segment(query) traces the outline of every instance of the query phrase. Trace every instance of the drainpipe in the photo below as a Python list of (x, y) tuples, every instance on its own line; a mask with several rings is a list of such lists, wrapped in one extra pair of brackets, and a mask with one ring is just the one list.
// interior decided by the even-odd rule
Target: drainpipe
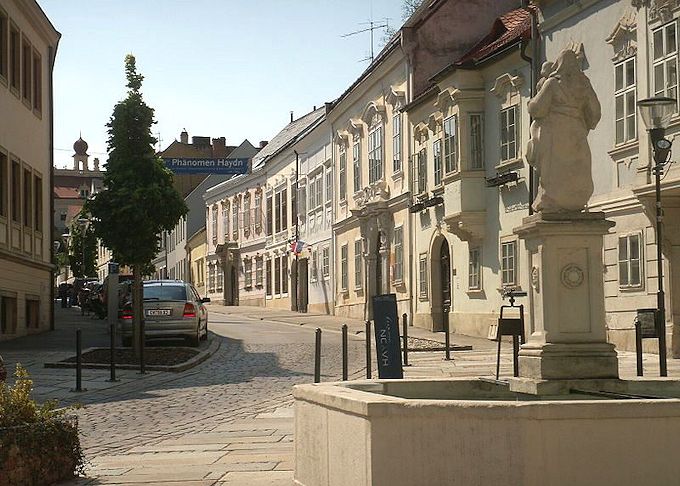
[(296, 217), (295, 224), (295, 241), (294, 245), (295, 255), (295, 299), (294, 306), (291, 302), (292, 311), (300, 312), (299, 271), (299, 260), (298, 247), (297, 249), (299, 238), (299, 216), (298, 212), (299, 202), (299, 176), (300, 178), (299, 169), (299, 154), (296, 149), (292, 151), (295, 153), (295, 161), (296, 167), (295, 172), (296, 176), (295, 185), (295, 213)]
[[(521, 7), (529, 13), (531, 17), (531, 36), (529, 41), (522, 41), (520, 45), (520, 54), (521, 58), (530, 64), (530, 97), (533, 98), (536, 94), (536, 85), (539, 78), (540, 63), (539, 40), (538, 23), (537, 12), (535, 8), (529, 8), (530, 0), (521, 0)], [(529, 174), (529, 215), (533, 214), (532, 204), (534, 199), (534, 188), (536, 184), (536, 179), (535, 168), (528, 166)], [(527, 57), (526, 50), (530, 46), (531, 55)], [(533, 120), (530, 117), (530, 125)]]
[[(48, 96), (49, 102), (49, 159), (50, 163), (49, 180), (49, 225), (44, 228), (44, 232), (49, 234), (50, 260), (49, 262), (52, 267), (54, 261), (55, 255), (54, 245), (52, 241), (53, 235), (54, 211), (54, 199), (53, 195), (54, 187), (54, 97), (53, 89), (54, 87), (53, 78), (53, 70), (55, 59), (56, 49), (50, 45), (48, 49), (49, 65), (49, 92)], [(49, 311), (49, 320), (50, 330), (55, 330), (54, 301), (55, 297), (54, 280), (53, 272), (50, 272), (51, 276), (50, 283), (50, 303), (48, 307)]]
[[(416, 233), (414, 224), (415, 218), (415, 214), (408, 211), (409, 230), (409, 274), (408, 278), (409, 300), (409, 323), (412, 327), (415, 323), (414, 314), (414, 300), (416, 292), (414, 284), (414, 258), (413, 253), (416, 251), (415, 238)], [(412, 127), (409, 119), (406, 125), (407, 148), (405, 160), (402, 161), (402, 171), (404, 171), (404, 176), (408, 182), (409, 201), (411, 197), (411, 184), (412, 186), (410, 166), (412, 151)], [(406, 77), (407, 81), (406, 100), (407, 105), (412, 101), (412, 84), (413, 86), (411, 63), (407, 56), (406, 69)]]

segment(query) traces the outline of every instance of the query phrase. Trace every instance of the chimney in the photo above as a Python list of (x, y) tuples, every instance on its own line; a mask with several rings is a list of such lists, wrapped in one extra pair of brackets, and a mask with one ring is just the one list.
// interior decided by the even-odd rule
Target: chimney
[(226, 149), (226, 137), (220, 137), (218, 138), (212, 138), (212, 145), (213, 157), (218, 158), (222, 158), (227, 156)]
[(294, 116), (293, 111), (290, 111), (290, 122), (292, 123), (294, 120)]
[(316, 111), (317, 110), (317, 106), (315, 105), (313, 105), (313, 111)]
[(203, 148), (210, 147), (210, 137), (198, 136), (193, 136), (192, 139), (192, 145), (194, 145), (198, 147), (199, 148)]
[(259, 148), (262, 149), (268, 144), (268, 141), (266, 140), (264, 140), (259, 142)]
[(180, 142), (184, 144), (188, 144), (188, 133), (185, 128), (180, 134)]

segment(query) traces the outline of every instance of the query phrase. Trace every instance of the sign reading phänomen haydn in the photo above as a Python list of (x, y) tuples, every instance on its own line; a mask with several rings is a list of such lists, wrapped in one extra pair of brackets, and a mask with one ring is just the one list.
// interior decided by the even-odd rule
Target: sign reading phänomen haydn
[(249, 159), (245, 158), (217, 158), (213, 159), (209, 158), (163, 158), (164, 162), (167, 168), (176, 173), (186, 174), (193, 173), (224, 174), (248, 174)]

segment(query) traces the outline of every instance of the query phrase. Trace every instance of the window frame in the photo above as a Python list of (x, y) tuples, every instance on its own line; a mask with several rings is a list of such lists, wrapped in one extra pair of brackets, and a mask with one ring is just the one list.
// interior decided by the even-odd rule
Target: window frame
[[(470, 146), (470, 169), (475, 170), (482, 170), (485, 168), (484, 159), (484, 113), (480, 112), (468, 113), (468, 115)], [(472, 121), (477, 118), (479, 120), (478, 123)]]
[(441, 138), (443, 142), (443, 146), (444, 168), (445, 174), (456, 173), (459, 169), (458, 129), (458, 116), (455, 114), (444, 119), (442, 123), (442, 134)]
[[(502, 163), (517, 160), (519, 156), (519, 133), (518, 106), (516, 104), (503, 108), (500, 112), (499, 124), (500, 130), (500, 159)], [(512, 123), (510, 123), (510, 114), (512, 114)]]
[[(509, 287), (519, 287), (518, 271), (519, 267), (518, 262), (519, 257), (518, 250), (518, 240), (514, 238), (512, 239), (501, 240), (500, 245), (500, 264), (501, 284), (502, 288)], [(505, 248), (513, 248), (513, 254), (504, 254)], [(509, 262), (512, 261), (512, 268), (506, 267), (506, 262)], [(509, 278), (511, 275), (512, 279)]]
[[(638, 139), (637, 128), (637, 119), (636, 112), (637, 92), (636, 88), (637, 76), (636, 57), (632, 56), (614, 64), (615, 80), (614, 100), (615, 136), (615, 145), (620, 145), (632, 142)], [(632, 65), (632, 83), (628, 85), (628, 74), (627, 67)], [(619, 69), (621, 74), (620, 77), (621, 84), (620, 88), (618, 87), (619, 79)], [(632, 122), (632, 137), (629, 137), (630, 127)], [(632, 106), (628, 96), (632, 95)], [(619, 101), (620, 99), (621, 112), (619, 114)], [(621, 132), (619, 135), (619, 126), (621, 126)]]
[(392, 128), (393, 134), (392, 138), (393, 144), (393, 173), (396, 174), (402, 172), (402, 123), (403, 121), (401, 112), (397, 111), (392, 115)]
[(468, 261), (468, 291), (478, 291), (482, 290), (481, 255), (482, 257), (481, 247), (478, 246), (469, 248)]
[(361, 160), (361, 139), (357, 134), (353, 140), (352, 152), (353, 172), (353, 193), (357, 193), (361, 191), (362, 187)]
[(383, 127), (382, 123), (378, 123), (370, 129), (368, 133), (368, 158), (369, 180), (369, 185), (373, 184), (384, 179), (385, 172), (384, 169), (384, 152), (383, 148), (384, 142)]
[[(643, 243), (644, 241), (642, 231), (618, 234), (617, 254), (618, 282), (620, 290), (639, 290), (644, 288), (644, 257), (643, 253), (644, 247)], [(633, 261), (637, 261), (637, 273), (638, 283), (632, 283), (632, 265)], [(637, 259), (633, 258), (631, 252), (632, 247), (631, 242), (631, 238), (637, 238)], [(622, 282), (622, 263), (626, 264), (626, 283)], [(621, 253), (622, 248), (621, 244), (623, 239), (626, 243), (625, 249), (627, 258), (623, 259)]]
[(433, 159), (434, 181), (434, 186), (437, 187), (441, 185), (443, 181), (443, 172), (442, 141), (441, 137), (433, 141)]
[(322, 263), (321, 267), (322, 273), (324, 280), (330, 280), (330, 246), (326, 245), (322, 247)]
[(340, 287), (341, 291), (346, 292), (348, 291), (348, 244), (346, 243), (341, 245), (340, 258), (340, 264), (341, 268), (340, 277)]
[(394, 228), (393, 237), (394, 258), (393, 277), (393, 284), (397, 285), (403, 283), (404, 275), (403, 276), (404, 266), (403, 250), (404, 236), (403, 226), (401, 225)]
[(418, 261), (418, 295), (420, 300), (427, 300), (429, 293), (428, 270), (428, 253), (420, 253)]
[(9, 40), (9, 30), (10, 20), (6, 11), (0, 7), (0, 79), (5, 83), (9, 84), (9, 68), (10, 64), (9, 59), (10, 55)]
[(347, 199), (347, 152), (345, 144), (340, 144), (339, 147), (339, 201), (344, 203)]
[[(651, 49), (652, 71), (651, 69), (652, 81), (651, 86), (654, 96), (667, 96), (677, 99), (678, 89), (678, 21), (675, 19), (652, 30), (651, 36)], [(669, 76), (669, 69), (670, 65), (674, 68), (676, 81), (674, 85), (668, 86), (666, 82)], [(668, 31), (671, 27), (674, 32), (674, 41), (675, 45), (669, 51), (668, 40)], [(661, 31), (661, 37), (662, 43), (660, 56), (657, 57), (656, 49), (657, 45), (657, 39), (656, 35)], [(659, 66), (663, 75), (663, 87), (659, 89), (657, 79)], [(678, 109), (676, 105), (676, 113)]]
[(362, 244), (362, 240), (357, 238), (354, 242), (354, 283), (355, 291), (361, 291), (363, 288), (363, 265)]

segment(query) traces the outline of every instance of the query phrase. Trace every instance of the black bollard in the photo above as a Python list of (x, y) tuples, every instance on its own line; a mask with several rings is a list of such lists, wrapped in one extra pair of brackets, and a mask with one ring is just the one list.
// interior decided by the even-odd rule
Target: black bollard
[(315, 353), (314, 376), (314, 383), (320, 383), (320, 376), (321, 354), (321, 334), (322, 332), (320, 328), (316, 328), (315, 335)]
[(348, 380), (348, 328), (346, 324), (343, 324), (342, 329), (342, 380), (344, 381)]
[(70, 390), (73, 392), (82, 392), (87, 390), (82, 388), (82, 333), (81, 329), (77, 329), (76, 332), (76, 385), (75, 389)]
[(117, 382), (116, 376), (115, 359), (115, 324), (110, 324), (110, 377), (109, 382)]
[(445, 360), (450, 360), (450, 336), (449, 317), (449, 313), (445, 311), (444, 316), (445, 339)]
[(370, 380), (372, 376), (371, 351), (371, 323), (368, 319), (365, 323), (366, 345), (366, 378)]
[(403, 366), (409, 366), (408, 359), (408, 317), (405, 312), (402, 317), (403, 333)]
[(145, 359), (144, 355), (145, 347), (145, 319), (142, 317), (140, 321), (140, 374), (146, 374), (145, 367)]

